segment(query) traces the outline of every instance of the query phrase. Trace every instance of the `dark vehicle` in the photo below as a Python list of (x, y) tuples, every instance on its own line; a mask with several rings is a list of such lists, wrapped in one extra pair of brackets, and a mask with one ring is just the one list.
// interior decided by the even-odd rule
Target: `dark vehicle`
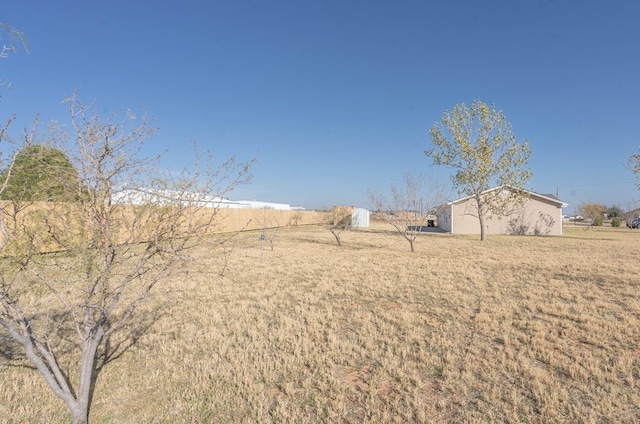
[(629, 228), (640, 228), (640, 218), (636, 218), (632, 220), (629, 226), (631, 227)]

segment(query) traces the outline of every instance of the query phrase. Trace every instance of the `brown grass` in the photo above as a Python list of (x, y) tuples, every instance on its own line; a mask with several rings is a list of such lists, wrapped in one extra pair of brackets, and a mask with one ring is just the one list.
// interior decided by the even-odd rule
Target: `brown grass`
[[(418, 237), (415, 255), (401, 236), (379, 225), (370, 229), (343, 233), (344, 247), (338, 248), (328, 230), (315, 227), (282, 228), (274, 242), (274, 250), (260, 251), (259, 233), (245, 233), (231, 241), (234, 245), (227, 264), (219, 247), (202, 248), (179, 280), (167, 282), (147, 305), (163, 314), (145, 336), (119, 360), (108, 365), (101, 374), (91, 415), (93, 422), (202, 422), (225, 423), (292, 422), (402, 423), (407, 422), (640, 422), (640, 260), (636, 254), (640, 233), (628, 229), (567, 227), (563, 237), (492, 236), (482, 244), (476, 237), (427, 234)], [(62, 403), (49, 393), (38, 375), (18, 360), (0, 359), (0, 422), (64, 422), (69, 420)], [(226, 265), (224, 277), (218, 272)]]

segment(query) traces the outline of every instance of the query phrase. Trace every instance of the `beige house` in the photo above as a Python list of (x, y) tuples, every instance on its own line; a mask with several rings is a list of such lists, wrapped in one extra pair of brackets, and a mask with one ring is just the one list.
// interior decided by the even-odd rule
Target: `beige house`
[[(569, 205), (560, 200), (556, 196), (548, 194), (540, 194), (525, 190), (526, 197), (523, 204), (515, 208), (507, 214), (501, 216), (493, 214), (487, 215), (487, 234), (520, 234), (543, 235), (562, 235), (562, 208)], [(438, 227), (447, 232), (458, 234), (480, 234), (480, 225), (478, 217), (476, 200), (472, 197), (466, 197), (441, 205), (436, 211)], [(487, 191), (508, 190), (508, 188), (497, 187)]]

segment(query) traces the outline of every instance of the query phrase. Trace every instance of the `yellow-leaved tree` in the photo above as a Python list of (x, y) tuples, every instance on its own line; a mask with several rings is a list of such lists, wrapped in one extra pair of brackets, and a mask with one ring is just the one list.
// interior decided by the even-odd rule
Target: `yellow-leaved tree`
[[(481, 240), (487, 240), (487, 219), (492, 214), (499, 216), (507, 214), (525, 198), (524, 186), (533, 174), (527, 167), (531, 152), (528, 142), (518, 143), (512, 132), (512, 128), (502, 111), (477, 99), (469, 106), (459, 102), (452, 110), (444, 112), (440, 123), (435, 123), (430, 132), (433, 147), (426, 150), (425, 154), (433, 160), (433, 164), (453, 168), (456, 172), (450, 177), (453, 185), (460, 195), (474, 199), (474, 210), (468, 213), (478, 217), (480, 228)], [(494, 189), (502, 186), (504, 190)]]

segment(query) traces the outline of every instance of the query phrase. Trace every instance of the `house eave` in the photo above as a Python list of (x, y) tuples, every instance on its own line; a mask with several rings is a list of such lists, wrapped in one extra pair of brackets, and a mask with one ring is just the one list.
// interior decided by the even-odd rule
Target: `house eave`
[[(568, 203), (556, 198), (549, 197), (526, 189), (522, 189), (528, 196), (532, 197), (536, 197), (558, 205), (558, 206), (563, 208), (568, 207)], [(475, 196), (471, 195), (446, 203), (442, 207), (465, 202), (474, 197)], [(505, 188), (505, 186), (498, 186), (484, 191), (480, 194), (485, 194), (500, 189)]]

